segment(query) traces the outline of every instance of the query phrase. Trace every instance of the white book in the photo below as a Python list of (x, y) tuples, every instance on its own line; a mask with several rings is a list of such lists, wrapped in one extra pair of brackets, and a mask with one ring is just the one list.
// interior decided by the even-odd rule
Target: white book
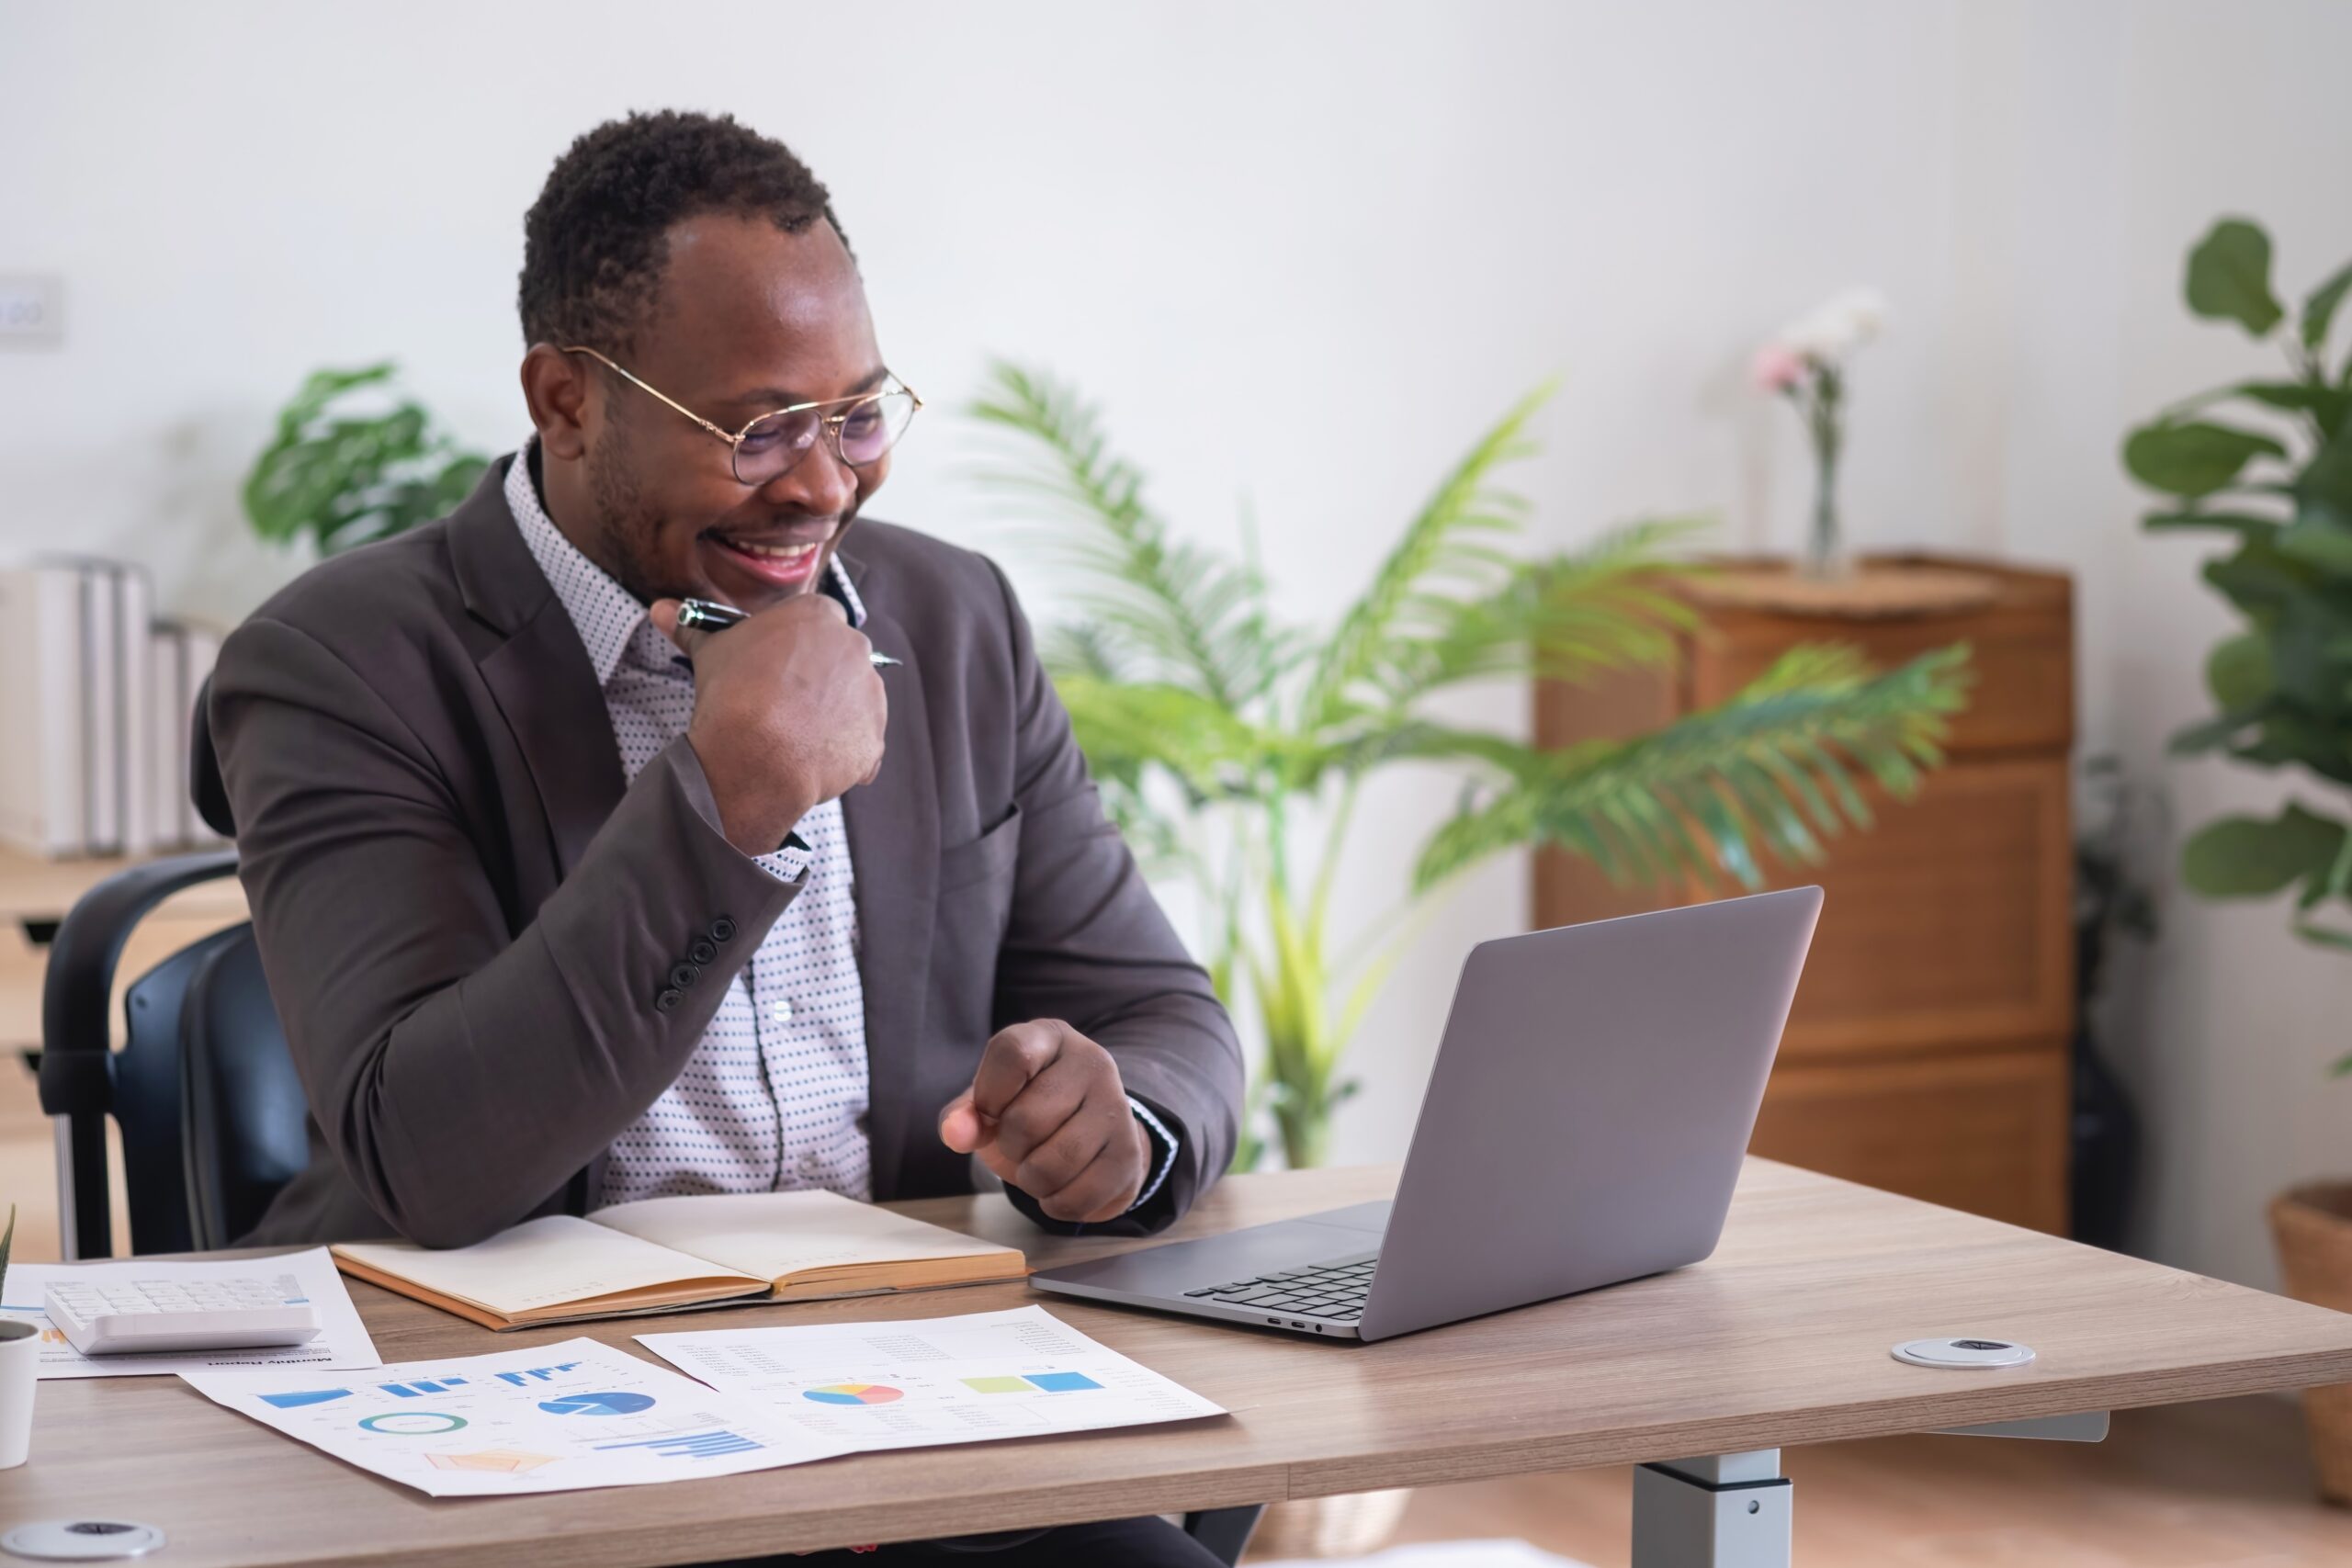
[(74, 568), (34, 564), (0, 570), (0, 840), (39, 856), (77, 855), (83, 849), (81, 580)]
[(123, 853), (133, 856), (148, 855), (165, 842), (153, 831), (155, 722), (151, 644), (153, 593), (151, 580), (142, 568), (116, 562), (112, 572), (117, 601), (117, 682), (114, 722), (120, 749), (119, 821)]
[(123, 752), (118, 717), (120, 708), (119, 599), (113, 574), (102, 562), (77, 562), (81, 586), (83, 663), (81, 712), (84, 796), (82, 835), (87, 854), (114, 855), (122, 852)]
[(147, 814), (149, 839), (156, 849), (178, 849), (189, 843), (187, 826), (187, 715), (184, 712), (185, 662), (187, 655), (187, 628), (174, 620), (157, 620), (152, 623), (148, 649), (150, 731)]
[(177, 707), (180, 714), (178, 752), (183, 783), (175, 800), (183, 824), (182, 840), (191, 847), (221, 842), (221, 837), (197, 814), (187, 773), (195, 725), (204, 685), (213, 671), (220, 647), (220, 636), (216, 630), (190, 623), (184, 627), (185, 648)]

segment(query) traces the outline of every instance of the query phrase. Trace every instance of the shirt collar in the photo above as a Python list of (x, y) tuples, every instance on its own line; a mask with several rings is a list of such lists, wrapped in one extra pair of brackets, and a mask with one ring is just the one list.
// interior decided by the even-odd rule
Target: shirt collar
[[(530, 553), (563, 604), (585, 649), (601, 687), (608, 683), (635, 644), (642, 662), (654, 669), (667, 669), (677, 657), (676, 648), (651, 625), (644, 605), (564, 536), (545, 511), (533, 473), (537, 441), (533, 437), (516, 452), (504, 481), (503, 494)], [(824, 590), (842, 603), (852, 626), (863, 627), (867, 617), (863, 602), (836, 554), (829, 562)]]

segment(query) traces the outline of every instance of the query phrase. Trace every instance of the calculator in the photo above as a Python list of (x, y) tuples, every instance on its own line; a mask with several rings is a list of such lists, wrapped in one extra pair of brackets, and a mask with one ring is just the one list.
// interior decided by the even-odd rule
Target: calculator
[(47, 1286), (45, 1309), (51, 1323), (81, 1354), (95, 1357), (126, 1353), (286, 1347), (303, 1344), (319, 1336), (322, 1327), (314, 1307), (293, 1275), (188, 1279), (156, 1278), (53, 1282)]

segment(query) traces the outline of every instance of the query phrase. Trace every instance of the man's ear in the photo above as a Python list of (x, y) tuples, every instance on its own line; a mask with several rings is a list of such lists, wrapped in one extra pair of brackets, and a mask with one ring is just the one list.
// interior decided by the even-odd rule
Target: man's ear
[(520, 366), (520, 378), (526, 404), (544, 452), (559, 459), (576, 460), (584, 456), (592, 390), (591, 362), (582, 355), (566, 354), (547, 343), (532, 344)]

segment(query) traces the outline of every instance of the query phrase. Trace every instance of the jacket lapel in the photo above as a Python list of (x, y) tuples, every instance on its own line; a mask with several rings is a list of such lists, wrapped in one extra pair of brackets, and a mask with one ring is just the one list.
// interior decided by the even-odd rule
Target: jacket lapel
[(522, 754), (546, 822), (557, 882), (569, 875), (624, 793), (625, 784), (608, 713), (580, 636), (521, 536), (502, 492), (510, 458), (493, 464), (472, 497), (451, 517), (449, 537), (454, 565), (469, 610), (502, 637), (486, 645), (477, 665)]
[[(906, 1189), (910, 1149), (922, 1148), (929, 1128), (916, 1128), (917, 1052), (928, 983), (940, 846), (937, 790), (920, 663), (903, 627), (868, 604), (865, 630), (876, 648), (900, 660), (903, 667), (886, 672), (888, 699), (884, 757), (875, 780), (842, 795), (844, 826), (854, 869), (869, 1071), (869, 1130), (875, 1197), (883, 1201)], [(854, 580), (861, 574), (844, 558)]]

